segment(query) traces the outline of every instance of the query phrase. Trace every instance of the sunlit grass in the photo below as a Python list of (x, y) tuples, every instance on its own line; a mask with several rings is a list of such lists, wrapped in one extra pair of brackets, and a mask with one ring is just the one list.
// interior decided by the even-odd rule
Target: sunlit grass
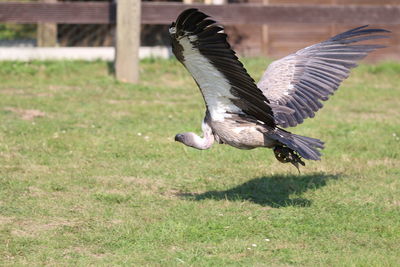
[[(187, 148), (173, 141), (174, 134), (184, 131), (199, 131), (204, 112), (202, 97), (188, 73), (176, 60), (152, 60), (141, 62), (141, 84), (133, 85), (116, 82), (111, 73), (111, 64), (104, 62), (1, 62), (0, 67), (0, 241), (0, 262), (9, 265), (168, 265), (187, 264), (197, 266), (247, 265), (284, 266), (290, 265), (396, 266), (400, 253), (400, 118), (398, 114), (400, 63), (359, 66), (315, 118), (290, 131), (321, 139), (327, 143), (321, 162), (308, 162), (299, 175), (294, 167), (277, 162), (269, 149), (243, 151), (221, 145), (202, 151)], [(258, 59), (245, 59), (245, 64), (254, 78), (260, 77), (269, 61)]]

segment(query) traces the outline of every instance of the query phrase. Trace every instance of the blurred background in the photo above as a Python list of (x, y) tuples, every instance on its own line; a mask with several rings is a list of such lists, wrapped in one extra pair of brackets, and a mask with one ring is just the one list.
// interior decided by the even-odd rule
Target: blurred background
[[(226, 27), (230, 43), (240, 56), (252, 57), (261, 56), (272, 58), (279, 58), (309, 45), (326, 39), (338, 33), (361, 24), (350, 25), (337, 20), (329, 24), (306, 24), (280, 23), (260, 25), (238, 25), (230, 23)], [(92, 24), (88, 23), (78, 24), (51, 23), (37, 24), (24, 24), (20, 22), (5, 22), (0, 20), (0, 49), (6, 47), (106, 47), (113, 48), (115, 43), (115, 23)], [(371, 5), (381, 6), (385, 5), (400, 6), (400, 0), (263, 0), (183, 0), (187, 4), (204, 4), (213, 5), (242, 3), (272, 5), (285, 5), (289, 4), (306, 5), (346, 5), (350, 6)], [(153, 55), (164, 57), (171, 55), (162, 48), (169, 48), (168, 25), (150, 23), (141, 25), (141, 47), (155, 48)], [(385, 43), (390, 47), (368, 56), (369, 61), (400, 59), (400, 34), (393, 34), (392, 38)], [(43, 2), (47, 3), (64, 2), (77, 2), (72, 0), (25, 0), (13, 1), (1, 0), (0, 2)], [(400, 25), (396, 24), (389, 25), (385, 24), (379, 25), (374, 24), (373, 26), (388, 29), (395, 33), (400, 31)], [(106, 0), (84, 1), (79, 2), (91, 2), (114, 3), (116, 0)], [(178, 3), (183, 1), (168, 1)], [(159, 3), (167, 1), (157, 1)]]

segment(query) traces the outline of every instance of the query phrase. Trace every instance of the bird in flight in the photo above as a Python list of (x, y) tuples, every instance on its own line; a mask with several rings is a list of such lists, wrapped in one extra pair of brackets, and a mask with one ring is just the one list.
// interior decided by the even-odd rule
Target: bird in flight
[(182, 12), (169, 28), (173, 53), (192, 75), (202, 94), (206, 105), (205, 117), (202, 123), (203, 138), (192, 132), (176, 134), (175, 140), (193, 148), (204, 150), (210, 148), (215, 141), (221, 144), (226, 144), (241, 149), (249, 149), (264, 147), (273, 149), (276, 159), (283, 163), (291, 163), (299, 170), (299, 164), (305, 166), (304, 160), (320, 160), (321, 155), (320, 150), (324, 148), (324, 143), (318, 139), (297, 135), (283, 129), (301, 124), (305, 119), (314, 117), (316, 112), (323, 107), (321, 101), (326, 101), (349, 75), (350, 69), (357, 66), (356, 62), (365, 57), (369, 52), (385, 46), (373, 44), (359, 44), (359, 42), (373, 39), (386, 38), (389, 31), (382, 29), (375, 29), (363, 26), (341, 33), (323, 42), (307, 47), (270, 64), (257, 84), (250, 76), (229, 45), (222, 26), (197, 9), (192, 8)]

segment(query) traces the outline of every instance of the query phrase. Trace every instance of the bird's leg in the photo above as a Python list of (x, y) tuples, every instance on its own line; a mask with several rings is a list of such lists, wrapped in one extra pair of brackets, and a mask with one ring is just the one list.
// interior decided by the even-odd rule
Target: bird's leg
[(287, 147), (281, 146), (275, 146), (274, 151), (275, 156), (277, 160), (283, 163), (289, 163), (289, 162), (296, 167), (300, 174), (299, 164), (300, 164), (305, 167), (305, 163), (302, 161), (300, 156), (293, 150)]

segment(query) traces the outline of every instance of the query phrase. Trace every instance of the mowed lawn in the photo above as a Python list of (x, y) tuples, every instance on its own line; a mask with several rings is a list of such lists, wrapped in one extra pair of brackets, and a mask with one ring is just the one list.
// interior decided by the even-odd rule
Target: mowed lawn
[[(291, 130), (296, 133), (321, 139), (327, 143), (320, 162), (307, 162), (299, 174), (293, 166), (277, 162), (271, 150), (263, 149), (244, 151), (217, 144), (211, 150), (201, 151), (185, 147), (173, 139), (176, 133), (188, 131), (200, 132), (200, 126), (204, 113), (204, 104), (196, 86), (187, 72), (176, 60), (147, 60), (141, 62), (141, 85), (131, 85), (115, 82), (112, 73), (112, 64), (105, 62), (34, 62), (30, 63), (0, 62), (0, 262), (4, 265), (59, 265), (198, 266), (399, 266), (400, 255), (400, 63), (387, 63), (376, 65), (361, 65), (314, 118)], [(252, 76), (258, 79), (269, 62), (261, 59), (246, 59), (245, 64)]]

